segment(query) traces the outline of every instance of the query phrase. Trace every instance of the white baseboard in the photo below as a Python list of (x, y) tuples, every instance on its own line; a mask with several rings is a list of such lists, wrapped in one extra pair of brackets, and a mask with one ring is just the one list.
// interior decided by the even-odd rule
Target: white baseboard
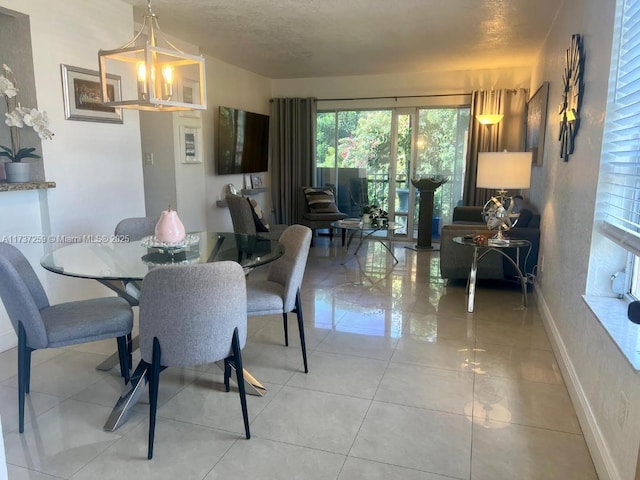
[(6, 351), (17, 346), (17, 337), (13, 329), (5, 332), (0, 333), (0, 352)]
[(541, 313), (548, 333), (568, 390), (573, 402), (583, 433), (598, 475), (601, 480), (622, 480), (611, 456), (610, 450), (604, 440), (586, 395), (583, 389), (571, 359), (551, 313), (540, 291), (536, 289), (536, 296), (538, 307)]

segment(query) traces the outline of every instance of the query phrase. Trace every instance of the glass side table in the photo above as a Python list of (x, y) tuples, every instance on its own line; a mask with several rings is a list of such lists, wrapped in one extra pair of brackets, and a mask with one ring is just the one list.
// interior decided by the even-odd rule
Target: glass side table
[(367, 224), (353, 220), (342, 220), (331, 223), (332, 228), (340, 228), (347, 231), (347, 240), (343, 252), (342, 265), (346, 262), (349, 247), (355, 234), (359, 232), (359, 242), (357, 247), (354, 252), (356, 256), (365, 239), (372, 238), (381, 243), (391, 256), (397, 265), (398, 260), (392, 251), (382, 239), (372, 235), (379, 231), (394, 231), (403, 227), (402, 225), (392, 222), (388, 222), (382, 226)]
[[(524, 307), (527, 307), (527, 280), (519, 265), (520, 264), (521, 248), (527, 248), (524, 261), (525, 265), (531, 250), (531, 241), (520, 239), (505, 239), (497, 242), (493, 239), (489, 239), (487, 244), (476, 244), (473, 239), (462, 237), (454, 237), (452, 242), (468, 247), (473, 248), (473, 254), (472, 263), (467, 284), (467, 290), (468, 298), (467, 311), (471, 314), (474, 310), (474, 305), (478, 263), (487, 254), (493, 250), (508, 260), (514, 267), (519, 277), (522, 288), (522, 302)], [(512, 248), (516, 248), (516, 262), (504, 251)]]

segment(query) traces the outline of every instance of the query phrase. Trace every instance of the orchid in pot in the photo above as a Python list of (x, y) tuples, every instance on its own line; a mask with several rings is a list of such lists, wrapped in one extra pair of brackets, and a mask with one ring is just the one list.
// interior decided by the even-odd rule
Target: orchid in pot
[[(11, 181), (11, 167), (21, 163), (24, 158), (40, 158), (33, 147), (20, 147), (20, 129), (26, 125), (32, 128), (38, 135), (40, 139), (52, 139), (53, 133), (48, 129), (49, 125), (47, 113), (36, 109), (21, 106), (17, 99), (18, 90), (16, 80), (12, 70), (4, 63), (0, 75), (0, 94), (4, 97), (7, 109), (5, 122), (10, 128), (11, 147), (0, 145), (0, 157), (6, 157), (11, 161), (4, 166), (9, 181)], [(25, 174), (13, 181), (24, 182), (28, 181), (28, 164), (23, 165), (27, 165)]]

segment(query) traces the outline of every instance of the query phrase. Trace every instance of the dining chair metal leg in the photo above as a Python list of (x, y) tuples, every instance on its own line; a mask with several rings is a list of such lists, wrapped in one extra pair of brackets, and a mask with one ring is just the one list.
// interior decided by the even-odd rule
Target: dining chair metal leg
[(153, 348), (152, 363), (149, 374), (149, 402), (150, 406), (149, 427), (148, 450), (148, 459), (152, 459), (153, 455), (154, 438), (155, 432), (156, 418), (158, 395), (159, 380), (161, 355), (160, 345), (157, 337), (154, 337), (153, 344)]
[(295, 308), (295, 312), (298, 320), (298, 324), (300, 337), (301, 347), (303, 359), (305, 373), (308, 373), (308, 369), (306, 349), (306, 345), (304, 331), (304, 327), (301, 300), (299, 288), (296, 294)]
[(238, 387), (240, 398), (244, 424), (245, 430), (245, 435), (247, 439), (250, 439), (250, 434), (247, 405), (243, 369), (239, 336), (237, 327), (236, 327), (233, 334), (232, 341), (233, 362), (234, 362), (237, 378)]
[(121, 375), (124, 379), (125, 386), (129, 381), (130, 374), (129, 359), (129, 349), (127, 339), (125, 336), (117, 338), (118, 350)]
[(29, 349), (26, 344), (26, 332), (22, 323), (23, 322), (19, 322), (18, 343), (18, 385), (19, 407), (19, 433), (24, 433), (24, 416), (25, 396), (28, 391), (28, 380), (29, 376), (27, 370), (29, 366), (28, 356), (30, 356)]
[(288, 331), (288, 319), (287, 314), (285, 311), (283, 314), (284, 338), (285, 336), (285, 346), (289, 346)]

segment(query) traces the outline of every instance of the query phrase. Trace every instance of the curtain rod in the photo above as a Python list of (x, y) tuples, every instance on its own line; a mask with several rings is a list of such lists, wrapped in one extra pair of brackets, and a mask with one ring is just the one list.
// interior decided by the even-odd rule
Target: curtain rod
[(443, 97), (460, 96), (471, 95), (471, 93), (450, 93), (446, 94), (440, 94), (418, 95), (410, 95), (388, 96), (363, 97), (343, 98), (325, 98), (315, 99), (316, 102), (327, 101), (343, 101), (366, 100), (391, 99), (399, 100), (397, 99), (412, 98), (426, 98)]

